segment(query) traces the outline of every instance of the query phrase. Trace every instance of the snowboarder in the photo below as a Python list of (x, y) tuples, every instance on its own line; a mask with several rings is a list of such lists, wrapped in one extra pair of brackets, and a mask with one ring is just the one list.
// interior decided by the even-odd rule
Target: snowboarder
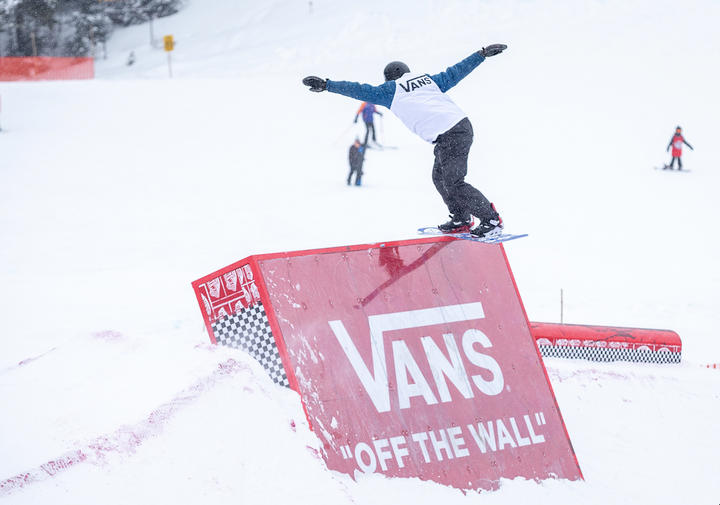
[[(336, 81), (310, 76), (303, 79), (303, 83), (314, 92), (329, 91), (389, 108), (408, 128), (426, 141), (435, 145), (434, 151), (435, 159), (432, 175), (433, 182), (448, 208), (451, 216), (450, 221), (437, 227), (447, 234), (468, 231), (481, 238), (502, 234), (503, 223), (493, 204), (478, 190), (465, 181), (468, 155), (473, 139), (473, 129), (467, 116), (445, 92), (450, 89), (477, 67), (487, 58), (502, 53), (508, 46), (495, 43), (480, 50), (443, 72), (432, 76), (424, 73), (412, 73), (405, 63), (396, 61), (390, 63), (384, 68), (385, 83), (378, 86), (345, 81)], [(479, 219), (479, 224), (473, 228), (473, 215)]]
[(683, 144), (687, 145), (691, 150), (694, 150), (690, 144), (686, 141), (682, 135), (682, 130), (680, 126), (677, 126), (675, 133), (667, 147), (666, 151), (669, 151), (672, 146), (672, 159), (670, 165), (665, 165), (664, 169), (668, 169), (672, 170), (676, 159), (677, 159), (678, 163), (678, 170), (682, 170), (682, 163), (681, 159), (682, 153), (682, 148)]
[(359, 139), (356, 139), (349, 151), (349, 156), (350, 172), (346, 183), (351, 186), (351, 179), (354, 172), (355, 174), (355, 185), (360, 186), (363, 173), (362, 168), (366, 147), (366, 145), (360, 143)]
[(357, 123), (358, 117), (362, 112), (362, 117), (366, 127), (366, 132), (364, 144), (367, 146), (371, 130), (372, 132), (372, 138), (373, 142), (377, 143), (374, 122), (374, 114), (383, 115), (377, 109), (373, 103), (363, 102), (357, 112), (355, 118), (354, 122)]

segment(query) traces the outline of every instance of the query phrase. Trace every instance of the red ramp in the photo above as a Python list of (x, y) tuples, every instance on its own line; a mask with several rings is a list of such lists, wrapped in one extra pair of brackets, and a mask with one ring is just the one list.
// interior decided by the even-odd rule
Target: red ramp
[(324, 443), (324, 456), (329, 468), (353, 475), (357, 471), (397, 477), (418, 477), (464, 489), (495, 488), (501, 477), (537, 479), (560, 477), (575, 480), (582, 476), (518, 293), (502, 245), (491, 245), (440, 237), (419, 240), (250, 257), (193, 283), (212, 341), (243, 348), (260, 361), (277, 383), (288, 385), (300, 393), (313, 428)]

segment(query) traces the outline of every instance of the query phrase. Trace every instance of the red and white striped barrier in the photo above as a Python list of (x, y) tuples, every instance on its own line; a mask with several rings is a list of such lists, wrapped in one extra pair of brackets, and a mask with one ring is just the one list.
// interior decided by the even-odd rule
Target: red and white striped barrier
[(593, 361), (624, 361), (658, 363), (681, 363), (682, 342), (678, 334), (669, 330), (642, 329), (632, 328), (541, 323), (531, 322), (531, 330), (543, 358), (548, 357), (557, 357), (571, 359), (585, 359)]

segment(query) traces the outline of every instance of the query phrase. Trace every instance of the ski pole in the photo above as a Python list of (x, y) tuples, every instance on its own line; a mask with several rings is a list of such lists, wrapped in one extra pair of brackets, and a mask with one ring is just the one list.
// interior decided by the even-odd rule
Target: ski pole
[(379, 116), (379, 126), (380, 126), (379, 130), (382, 145), (385, 145), (384, 130), (384, 126), (383, 128), (384, 123), (383, 120), (383, 116)]
[(348, 132), (353, 127), (354, 123), (351, 123), (349, 127), (333, 142), (333, 146), (334, 145), (344, 137)]

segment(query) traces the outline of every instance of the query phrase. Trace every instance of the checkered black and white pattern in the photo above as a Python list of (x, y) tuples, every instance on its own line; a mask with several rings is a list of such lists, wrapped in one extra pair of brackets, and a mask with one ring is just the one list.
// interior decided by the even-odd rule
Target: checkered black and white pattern
[(266, 313), (262, 303), (258, 303), (250, 307), (241, 310), (237, 313), (214, 322), (212, 327), (217, 344), (241, 349), (247, 352), (262, 365), (274, 382), (289, 388), (289, 382), (282, 363), (277, 346), (271, 331)]
[(538, 345), (542, 358), (549, 357), (553, 357), (571, 359), (586, 359), (592, 361), (600, 361), (604, 362), (615, 361), (624, 361), (654, 363), (681, 363), (681, 352), (641, 350), (639, 349), (625, 349), (603, 348), (572, 346), (558, 346)]

